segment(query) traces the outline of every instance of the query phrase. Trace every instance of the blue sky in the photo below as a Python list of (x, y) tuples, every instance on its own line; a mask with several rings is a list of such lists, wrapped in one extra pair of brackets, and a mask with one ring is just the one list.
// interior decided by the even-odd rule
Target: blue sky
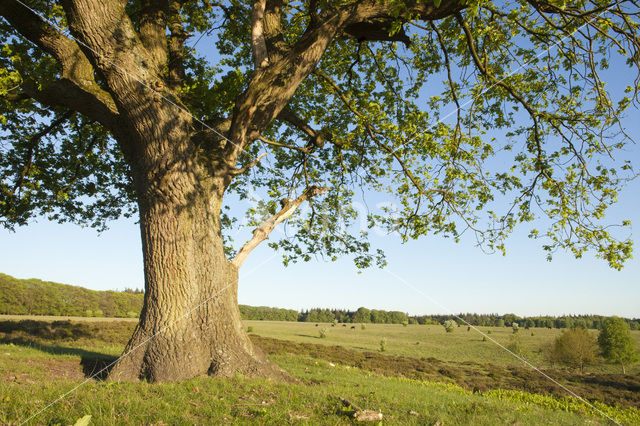
[[(604, 262), (588, 254), (577, 260), (567, 253), (557, 252), (552, 262), (547, 262), (540, 242), (526, 238), (527, 228), (522, 228), (507, 241), (507, 255), (487, 255), (475, 247), (472, 238), (464, 238), (459, 244), (435, 236), (402, 244), (397, 236), (373, 235), (372, 244), (386, 251), (389, 265), (384, 269), (370, 269), (358, 274), (350, 258), (328, 263), (321, 260), (284, 267), (280, 259), (265, 244), (253, 252), (242, 268), (239, 289), (239, 303), (302, 309), (317, 307), (356, 308), (360, 306), (409, 312), (415, 314), (458, 312), (501, 313), (512, 312), (521, 315), (589, 313), (640, 318), (640, 255), (628, 262), (623, 271), (611, 270)], [(108, 289), (140, 288), (144, 286), (139, 230), (133, 220), (121, 220), (111, 223), (111, 228), (103, 233), (69, 224), (61, 225), (39, 219), (27, 227), (18, 228), (15, 233), (0, 229), (0, 272), (20, 278), (37, 278), (103, 290)], [(633, 235), (636, 251), (640, 249), (640, 182), (637, 178), (619, 197), (620, 202), (609, 211), (610, 222), (620, 223), (622, 219), (631, 219), (636, 230)], [(640, 126), (634, 119), (635, 110), (626, 124), (627, 130), (639, 140)], [(625, 155), (639, 166), (640, 146), (630, 146)], [(233, 208), (242, 209), (250, 206), (241, 204)]]

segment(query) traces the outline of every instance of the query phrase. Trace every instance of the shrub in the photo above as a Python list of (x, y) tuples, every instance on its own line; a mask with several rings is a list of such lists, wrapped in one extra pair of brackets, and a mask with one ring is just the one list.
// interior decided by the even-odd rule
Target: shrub
[(93, 313), (94, 315), (92, 316), (99, 317), (103, 317), (104, 315), (103, 311), (99, 309), (96, 309)]
[(595, 343), (587, 331), (581, 328), (576, 328), (566, 331), (556, 339), (547, 352), (547, 358), (553, 363), (558, 363), (566, 365), (573, 368), (579, 368), (582, 373), (585, 365), (592, 363), (595, 359), (596, 353), (596, 348)]
[(383, 352), (386, 350), (386, 346), (387, 342), (386, 338), (382, 338), (380, 342), (380, 351)]
[(607, 361), (620, 364), (622, 368), (623, 374), (626, 374), (625, 365), (628, 365), (638, 360), (638, 354), (635, 343), (630, 334), (630, 328), (626, 321), (617, 317), (611, 317), (603, 320), (601, 330), (598, 339), (598, 344), (603, 356)]
[(406, 320), (402, 322), (402, 325), (405, 327), (407, 327), (409, 323), (408, 324), (408, 320), (407, 322)]
[(442, 325), (445, 329), (447, 333), (453, 332), (455, 327), (457, 326), (456, 322), (452, 320), (445, 320)]
[(524, 357), (525, 353), (525, 350), (523, 345), (519, 334), (514, 334), (510, 336), (510, 341), (508, 345), (506, 347), (508, 350), (521, 357)]
[(517, 322), (513, 322), (512, 325), (512, 327), (513, 333), (517, 333), (519, 330), (519, 324)]
[(361, 329), (363, 330), (367, 329), (366, 328), (365, 324), (361, 324)]
[(327, 336), (328, 329), (327, 328), (323, 328), (319, 330), (319, 337), (322, 338), (326, 338)]
[(254, 331), (254, 330), (253, 326), (248, 326), (247, 329), (247, 333), (253, 333)]

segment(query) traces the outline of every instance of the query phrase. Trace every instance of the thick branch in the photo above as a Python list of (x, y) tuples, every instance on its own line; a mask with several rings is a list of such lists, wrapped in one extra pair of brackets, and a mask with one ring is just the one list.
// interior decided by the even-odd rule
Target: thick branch
[[(226, 154), (227, 162), (233, 165), (246, 145), (256, 139), (260, 134), (288, 103), (300, 83), (312, 72), (335, 37), (349, 25), (361, 22), (369, 22), (379, 19), (389, 19), (397, 9), (398, 3), (394, 1), (367, 0), (331, 7), (319, 16), (319, 20), (313, 20), (303, 35), (280, 59), (258, 69), (247, 90), (237, 99), (229, 136), (235, 145), (229, 146)], [(416, 19), (433, 20), (452, 15), (465, 7), (464, 0), (444, 0), (439, 7), (417, 0), (405, 2), (399, 19)]]
[(138, 113), (154, 104), (159, 97), (151, 90), (142, 90), (141, 84), (161, 90), (163, 85), (159, 80), (158, 69), (152, 65), (154, 60), (140, 38), (125, 10), (125, 2), (119, 1), (85, 0), (61, 0), (71, 30), (75, 38), (82, 41), (82, 49), (98, 71), (101, 73), (121, 112)]
[(346, 26), (344, 33), (348, 38), (352, 38), (360, 42), (365, 41), (399, 41), (403, 43), (407, 46), (411, 43), (411, 41), (402, 28), (398, 32), (390, 34), (393, 22), (390, 18), (389, 20), (377, 20), (370, 22), (357, 22)]
[(141, 7), (141, 15), (139, 25), (140, 40), (148, 51), (151, 58), (153, 58), (155, 65), (160, 69), (166, 64), (167, 58), (166, 32), (165, 27), (167, 0), (142, 0)]
[(269, 63), (268, 55), (264, 31), (264, 16), (266, 4), (266, 0), (254, 0), (251, 17), (252, 25), (251, 38), (254, 61), (254, 66), (256, 71), (261, 68), (266, 67)]
[(253, 237), (239, 251), (231, 263), (239, 269), (251, 251), (257, 247), (263, 241), (264, 241), (277, 225), (292, 215), (299, 206), (304, 202), (309, 200), (313, 197), (329, 190), (325, 187), (311, 186), (300, 196), (294, 200), (286, 199), (282, 200), (282, 209), (272, 217), (268, 219), (253, 231)]
[(180, 87), (185, 77), (184, 60), (185, 53), (184, 50), (184, 42), (190, 35), (185, 30), (180, 17), (180, 11), (182, 7), (181, 2), (175, 0), (170, 2), (168, 9), (168, 23), (171, 34), (168, 41), (169, 59), (169, 84), (171, 88), (176, 89)]
[(0, 16), (4, 17), (21, 35), (55, 58), (61, 67), (61, 78), (50, 85), (39, 84), (44, 87), (41, 91), (36, 84), (29, 84), (29, 77), (23, 71), (23, 79), (27, 82), (22, 88), (29, 96), (48, 106), (61, 105), (84, 114), (110, 128), (115, 121), (118, 112), (111, 96), (97, 85), (94, 78), (94, 70), (91, 64), (75, 42), (64, 36), (34, 13), (18, 3), (3, 0), (0, 4)]

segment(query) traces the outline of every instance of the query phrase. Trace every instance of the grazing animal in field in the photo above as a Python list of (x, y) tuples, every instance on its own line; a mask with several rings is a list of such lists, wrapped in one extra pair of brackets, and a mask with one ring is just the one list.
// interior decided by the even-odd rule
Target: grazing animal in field
[(469, 325), (467, 328), (467, 331), (470, 331), (471, 329), (471, 328)]
[(316, 324), (315, 323), (315, 327), (318, 327), (320, 325)]
[(357, 328), (355, 326), (351, 326), (351, 329), (354, 330)]
[(344, 327), (347, 327), (347, 325), (345, 324), (341, 325)]

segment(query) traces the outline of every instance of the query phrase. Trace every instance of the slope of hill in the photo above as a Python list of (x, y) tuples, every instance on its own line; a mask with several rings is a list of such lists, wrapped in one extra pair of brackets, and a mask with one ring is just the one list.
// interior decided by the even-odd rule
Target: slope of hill
[(43, 281), (36, 279), (17, 279), (8, 275), (0, 273), (0, 314), (27, 315), (93, 316), (120, 317), (137, 317), (141, 309), (143, 297), (142, 293), (110, 291), (97, 291), (75, 286)]

